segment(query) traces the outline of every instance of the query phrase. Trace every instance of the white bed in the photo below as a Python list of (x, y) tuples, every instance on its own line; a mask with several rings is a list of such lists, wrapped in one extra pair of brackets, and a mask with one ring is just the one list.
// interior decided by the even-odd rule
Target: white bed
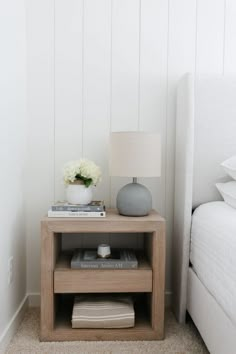
[(231, 320), (236, 326), (236, 210), (222, 201), (204, 203), (195, 210), (192, 218), (190, 252), (190, 262), (194, 271), (200, 280)]
[(175, 314), (180, 322), (185, 322), (186, 310), (190, 314), (211, 353), (222, 354), (232, 354), (236, 353), (236, 242), (236, 210), (230, 207), (223, 202), (212, 202), (222, 200), (215, 186), (216, 182), (225, 181), (227, 177), (219, 163), (236, 154), (236, 77), (210, 76), (200, 76), (193, 79), (192, 75), (187, 75), (179, 82), (177, 98), (176, 144), (175, 197), (173, 252), (173, 303)]

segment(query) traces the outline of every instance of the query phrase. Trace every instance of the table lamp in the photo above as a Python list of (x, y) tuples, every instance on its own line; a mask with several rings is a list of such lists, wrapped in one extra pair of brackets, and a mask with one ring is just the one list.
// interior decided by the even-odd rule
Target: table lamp
[(158, 177), (161, 173), (161, 142), (160, 135), (156, 133), (138, 132), (112, 132), (110, 138), (110, 151), (109, 168), (111, 176), (129, 177), (133, 177), (133, 182), (126, 185), (117, 193), (117, 209), (121, 215), (132, 216), (147, 216), (152, 208), (152, 197), (150, 191), (143, 185), (137, 182), (137, 177)]

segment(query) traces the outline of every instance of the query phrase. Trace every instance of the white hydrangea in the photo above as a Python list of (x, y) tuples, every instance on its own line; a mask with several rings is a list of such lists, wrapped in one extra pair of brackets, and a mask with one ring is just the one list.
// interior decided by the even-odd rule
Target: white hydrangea
[[(101, 171), (100, 169), (94, 162), (87, 159), (82, 159), (80, 160), (69, 161), (64, 167), (63, 175), (65, 184), (69, 184), (74, 182), (77, 180), (83, 180), (85, 185), (87, 183), (87, 186), (91, 184), (96, 186), (101, 179)], [(90, 180), (91, 179), (91, 180), (88, 184), (86, 180)]]
[(80, 173), (83, 177), (90, 178), (93, 180), (92, 184), (95, 185), (100, 181), (101, 177), (101, 171), (99, 167), (93, 162), (89, 160), (85, 159), (81, 159), (80, 162)]

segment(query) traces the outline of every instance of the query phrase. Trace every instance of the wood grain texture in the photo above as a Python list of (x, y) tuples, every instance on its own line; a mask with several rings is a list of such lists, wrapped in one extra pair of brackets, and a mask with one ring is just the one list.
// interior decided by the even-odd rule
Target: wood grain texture
[(55, 232), (67, 233), (90, 232), (105, 232), (129, 232), (133, 233), (138, 232), (150, 232), (155, 231), (159, 223), (163, 222), (164, 219), (156, 212), (153, 210), (148, 216), (140, 217), (127, 217), (119, 215), (116, 209), (108, 209), (106, 218), (89, 218), (89, 222), (87, 218), (50, 218), (46, 217), (42, 220), (47, 221), (50, 231)]
[(84, 270), (75, 270), (68, 272), (57, 270), (54, 274), (54, 293), (85, 293), (94, 292), (98, 293), (129, 292), (152, 292), (152, 271), (143, 269), (135, 270)]
[(147, 301), (153, 330), (156, 331), (159, 338), (164, 338), (164, 314), (165, 300), (164, 296), (165, 280), (165, 254), (166, 250), (165, 243), (165, 222), (163, 222), (157, 230), (156, 232), (151, 233), (147, 233), (144, 238), (145, 244), (144, 244), (146, 252), (150, 260), (152, 266), (153, 276), (153, 289), (151, 294), (147, 294)]
[(152, 258), (153, 280), (153, 290), (151, 296), (151, 305), (152, 327), (153, 329), (158, 332), (158, 338), (164, 338), (164, 316), (165, 300), (164, 296), (165, 286), (165, 241), (165, 225), (163, 222), (161, 226), (157, 232), (153, 233), (152, 240)]
[(47, 226), (47, 223), (43, 222), (41, 224), (41, 306), (40, 333), (40, 337), (43, 338), (45, 334), (53, 330), (54, 326), (54, 298), (53, 285), (54, 273), (53, 275), (55, 255), (54, 250), (54, 233), (50, 232)]
[(152, 270), (146, 259), (139, 257), (138, 262), (138, 268), (136, 269), (71, 269), (70, 265), (71, 255), (67, 254), (61, 256), (56, 265), (54, 273), (54, 293), (83, 293), (96, 292), (100, 293), (119, 292), (152, 292)]
[(77, 341), (81, 340), (92, 341), (112, 341), (116, 340), (123, 341), (149, 340), (161, 340), (156, 331), (152, 330), (151, 326), (146, 322), (145, 322), (138, 327), (121, 329), (70, 329), (69, 325), (62, 326), (59, 328), (57, 328), (53, 331), (48, 332), (47, 336), (43, 337), (43, 341)]
[[(154, 210), (147, 217), (125, 217), (118, 214), (116, 210), (107, 210), (107, 217), (100, 220), (83, 218), (67, 219), (44, 218), (42, 222), (41, 278), (41, 340), (141, 340), (162, 339), (164, 335), (164, 295), (165, 273), (165, 220)], [(145, 232), (144, 237), (148, 246), (148, 261), (140, 260), (138, 269), (118, 270), (70, 270), (69, 258), (62, 256), (57, 261), (57, 255), (60, 250), (60, 233), (64, 231), (68, 232), (90, 232), (91, 230), (99, 232), (133, 232)], [(109, 330), (97, 330), (93, 329), (77, 330), (71, 328), (71, 306), (62, 306), (62, 318), (59, 314), (59, 308), (55, 308), (54, 296), (59, 302), (58, 294), (85, 293), (110, 292), (150, 293), (151, 313), (149, 317), (140, 315), (140, 311), (145, 307), (143, 303), (136, 306), (136, 318), (135, 327), (130, 329)], [(58, 314), (54, 323), (54, 315)]]

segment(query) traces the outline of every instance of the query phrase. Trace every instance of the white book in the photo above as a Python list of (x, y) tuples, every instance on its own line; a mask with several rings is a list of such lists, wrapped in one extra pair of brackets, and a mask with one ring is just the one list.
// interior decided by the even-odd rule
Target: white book
[(50, 208), (48, 211), (48, 217), (62, 217), (60, 218), (66, 217), (70, 218), (79, 217), (95, 217), (95, 218), (99, 217), (104, 217), (106, 216), (106, 212), (105, 211), (101, 212), (95, 212), (77, 211), (52, 211)]

